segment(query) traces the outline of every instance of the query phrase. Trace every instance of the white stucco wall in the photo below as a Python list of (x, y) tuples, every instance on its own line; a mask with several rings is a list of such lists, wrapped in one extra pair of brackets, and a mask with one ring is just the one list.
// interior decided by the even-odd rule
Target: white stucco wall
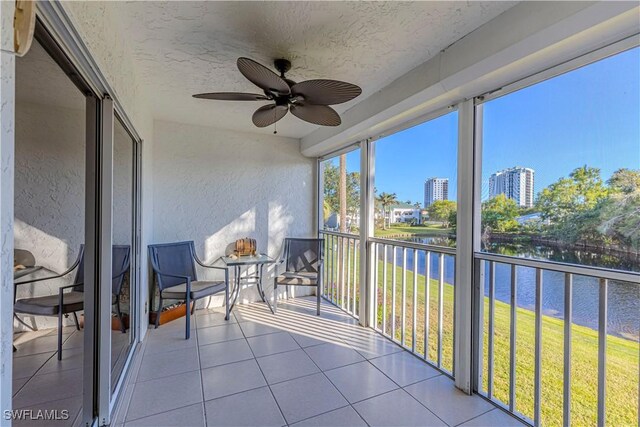
[[(15, 248), (28, 250), (33, 253), (37, 264), (49, 270), (36, 273), (39, 278), (66, 270), (76, 259), (80, 245), (84, 242), (85, 150), (85, 111), (16, 101), (14, 240)], [(57, 288), (71, 283), (73, 273), (69, 278), (42, 282), (30, 285), (21, 285), (17, 292), (17, 298), (56, 294)], [(56, 327), (56, 318), (20, 315), (30, 324), (38, 328)], [(16, 323), (16, 330), (25, 329), (21, 324)]]
[(112, 220), (113, 224), (112, 229), (112, 243), (115, 245), (133, 245), (133, 239), (132, 235), (133, 227), (133, 162), (134, 158), (133, 155), (134, 143), (122, 125), (117, 120), (114, 126), (113, 157), (113, 195)]
[(85, 111), (27, 103), (19, 100), (16, 105), (15, 218), (14, 230), (15, 248), (29, 250), (34, 254), (37, 264), (56, 272), (63, 272), (76, 258), (80, 245), (84, 242), (85, 180)]
[[(12, 266), (13, 252), (13, 181), (14, 139), (15, 57), (8, 52), (13, 46), (13, 35), (12, 26), (15, 2), (0, 2), (0, 59), (0, 411), (10, 409), (12, 400), (12, 355), (13, 319), (13, 270)], [(11, 421), (0, 417), (0, 426), (11, 426)]]
[[(206, 261), (211, 261), (224, 254), (228, 245), (243, 237), (256, 238), (259, 251), (275, 257), (280, 254), (283, 237), (314, 236), (313, 218), (315, 162), (300, 155), (298, 140), (221, 130), (207, 127), (156, 121), (154, 125), (153, 166), (154, 192), (153, 196), (154, 238), (157, 243), (186, 240), (194, 240), (198, 256)], [(242, 295), (245, 302), (255, 300), (257, 294), (249, 291)], [(272, 280), (266, 280), (267, 294), (271, 296)], [(218, 298), (211, 304), (219, 304), (222, 300)]]

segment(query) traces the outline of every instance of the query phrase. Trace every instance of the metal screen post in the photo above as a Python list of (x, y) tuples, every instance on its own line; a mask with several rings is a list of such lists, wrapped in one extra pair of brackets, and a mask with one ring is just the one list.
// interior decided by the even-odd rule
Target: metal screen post
[(458, 205), (457, 214), (456, 263), (454, 296), (456, 309), (454, 315), (454, 362), (455, 370), (454, 374), (456, 387), (469, 394), (473, 391), (471, 387), (472, 373), (472, 308), (474, 240), (474, 202), (478, 192), (475, 184), (476, 164), (478, 157), (474, 147), (475, 119), (474, 100), (467, 100), (460, 103), (458, 107), (457, 181), (457, 193)]
[(375, 143), (370, 140), (365, 140), (360, 145), (361, 154), (360, 157), (360, 216), (361, 221), (360, 228), (360, 272), (359, 276), (360, 298), (358, 310), (360, 324), (364, 326), (374, 326), (376, 309), (375, 306), (375, 299), (372, 291), (373, 287), (371, 281), (374, 276), (373, 271), (376, 265), (373, 256), (373, 252), (369, 245), (369, 238), (374, 236), (374, 174), (375, 176), (374, 163)]
[(112, 308), (111, 304), (112, 292), (111, 286), (112, 268), (112, 217), (113, 195), (113, 146), (114, 124), (114, 108), (112, 98), (106, 97), (101, 102), (101, 135), (98, 148), (99, 155), (98, 170), (99, 174), (97, 196), (98, 225), (96, 271), (99, 280), (97, 283), (99, 308), (96, 314), (97, 321), (99, 345), (98, 364), (99, 377), (98, 382), (98, 403), (99, 421), (106, 425), (110, 423), (111, 409), (111, 328)]
[(597, 423), (598, 427), (604, 427), (606, 423), (606, 366), (607, 360), (606, 356), (607, 346), (607, 326), (608, 298), (607, 293), (608, 283), (608, 279), (600, 279), (599, 284), (599, 311), (598, 334), (598, 408)]
[(572, 292), (573, 278), (571, 274), (567, 273), (565, 275), (564, 302), (564, 350), (563, 357), (564, 361), (563, 374), (563, 427), (570, 427), (571, 409), (571, 381), (572, 327)]
[(541, 269), (536, 269), (535, 325), (535, 345), (534, 368), (534, 426), (541, 426), (541, 395), (542, 379), (541, 375), (542, 353), (542, 305), (543, 273)]

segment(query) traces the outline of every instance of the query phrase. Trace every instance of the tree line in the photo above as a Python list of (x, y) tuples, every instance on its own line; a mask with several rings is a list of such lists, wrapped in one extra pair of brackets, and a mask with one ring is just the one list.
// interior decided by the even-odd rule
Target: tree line
[[(568, 243), (588, 242), (598, 246), (615, 246), (640, 250), (640, 169), (619, 169), (606, 181), (602, 179), (600, 169), (584, 166), (575, 169), (566, 177), (562, 177), (538, 193), (534, 207), (524, 208), (502, 194), (483, 202), (481, 211), (483, 235), (494, 233), (515, 233), (540, 236)], [(335, 164), (327, 162), (324, 167), (324, 202), (325, 220), (334, 212), (341, 212), (340, 188), (341, 184), (344, 189), (342, 210), (348, 215), (354, 215), (359, 208), (360, 186), (360, 176), (358, 172), (349, 172)], [(442, 223), (444, 228), (455, 229), (456, 223), (457, 206), (455, 201), (444, 200), (435, 202), (426, 208), (428, 219)], [(398, 203), (396, 193), (376, 193), (376, 203), (382, 218), (377, 220), (376, 227), (387, 228), (390, 207)], [(538, 218), (518, 222), (518, 217), (537, 212)]]

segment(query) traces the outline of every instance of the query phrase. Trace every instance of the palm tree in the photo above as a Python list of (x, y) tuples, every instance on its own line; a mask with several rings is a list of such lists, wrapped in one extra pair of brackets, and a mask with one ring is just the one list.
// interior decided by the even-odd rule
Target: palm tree
[(421, 206), (420, 202), (416, 202), (414, 205), (414, 208), (418, 210), (418, 214), (417, 223), (420, 224), (422, 223)]
[[(377, 201), (381, 204), (383, 213), (383, 229), (386, 229), (386, 216), (387, 208), (394, 204), (398, 203), (396, 193), (389, 193), (383, 192), (377, 197)], [(389, 219), (389, 225), (390, 223), (390, 217)]]
[(346, 154), (340, 155), (339, 164), (340, 169), (339, 182), (339, 226), (340, 232), (344, 233), (348, 230), (346, 229), (347, 203), (347, 183), (346, 158)]

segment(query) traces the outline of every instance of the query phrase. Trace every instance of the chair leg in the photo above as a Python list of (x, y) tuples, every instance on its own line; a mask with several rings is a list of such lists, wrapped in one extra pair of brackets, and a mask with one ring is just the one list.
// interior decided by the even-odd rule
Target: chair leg
[(290, 286), (285, 286), (286, 292), (286, 300), (289, 300), (289, 292)]
[(230, 316), (229, 297), (229, 284), (227, 279), (225, 289), (225, 320), (228, 321)]
[(161, 296), (159, 298), (159, 306), (158, 311), (156, 314), (155, 325), (155, 329), (157, 329), (159, 325), (160, 315), (162, 310), (162, 306), (163, 300)]
[(122, 333), (126, 333), (126, 329), (124, 324), (122, 315), (120, 307), (120, 302), (119, 297), (120, 296), (116, 297), (116, 312), (118, 320), (120, 325), (120, 329)]
[(185, 304), (186, 302), (186, 322), (185, 335), (185, 339), (190, 339), (190, 322), (191, 312), (190, 307), (191, 299), (189, 293), (188, 294), (187, 292)]
[(58, 319), (57, 344), (57, 359), (60, 361), (62, 357), (61, 355), (62, 353), (62, 330), (63, 318), (63, 314), (61, 308), (63, 307), (59, 307)]
[(191, 315), (193, 315), (194, 314), (196, 305), (195, 301), (194, 301), (191, 308)]
[(80, 327), (78, 319), (76, 312), (73, 312), (74, 321), (76, 326), (77, 331), (80, 331)]
[(320, 312), (321, 296), (320, 287), (319, 283), (318, 283), (316, 291), (317, 303), (317, 315), (320, 316)]
[(274, 280), (274, 299), (273, 308), (274, 314), (276, 313), (277, 309), (278, 294), (277, 291), (278, 287), (277, 282), (278, 281)]

